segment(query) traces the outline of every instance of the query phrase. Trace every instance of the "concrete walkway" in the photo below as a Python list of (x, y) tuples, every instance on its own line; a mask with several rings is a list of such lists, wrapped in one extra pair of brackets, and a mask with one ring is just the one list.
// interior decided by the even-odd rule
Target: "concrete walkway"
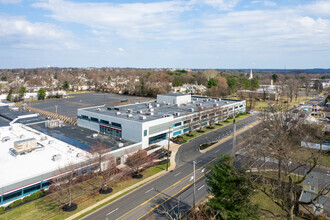
[[(161, 176), (170, 171), (174, 170), (176, 165), (175, 161), (175, 157), (180, 145), (173, 143), (170, 146), (170, 151), (172, 151), (170, 159), (170, 166), (168, 171), (165, 170), (158, 173), (143, 180), (112, 195), (104, 199), (85, 209), (80, 211), (73, 215), (67, 218), (67, 220), (71, 220), (76, 218), (81, 215), (89, 211), (102, 204), (107, 202), (112, 199), (132, 189), (135, 189), (130, 192), (131, 193), (140, 188), (136, 188)], [(109, 203), (105, 205), (104, 206), (111, 204)], [(125, 196), (128, 194), (124, 195)]]

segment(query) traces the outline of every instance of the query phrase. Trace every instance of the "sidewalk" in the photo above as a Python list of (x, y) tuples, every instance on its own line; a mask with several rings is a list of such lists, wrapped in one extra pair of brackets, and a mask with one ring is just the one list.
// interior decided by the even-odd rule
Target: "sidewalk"
[[(107, 203), (110, 200), (128, 191), (133, 190), (127, 194), (123, 195), (125, 196), (129, 194), (134, 192), (134, 191), (139, 189), (139, 186), (141, 186), (173, 170), (174, 170), (175, 166), (176, 166), (175, 159), (176, 154), (180, 146), (180, 145), (173, 143), (170, 146), (170, 151), (172, 151), (170, 159), (170, 166), (168, 171), (165, 170), (160, 172), (141, 181), (127, 188), (123, 189), (123, 190), (112, 195), (104, 199), (85, 209), (80, 211), (73, 215), (67, 218), (66, 220), (72, 220), (89, 211), (105, 203), (104, 206), (105, 206), (111, 203)], [(96, 209), (94, 212), (97, 211)]]

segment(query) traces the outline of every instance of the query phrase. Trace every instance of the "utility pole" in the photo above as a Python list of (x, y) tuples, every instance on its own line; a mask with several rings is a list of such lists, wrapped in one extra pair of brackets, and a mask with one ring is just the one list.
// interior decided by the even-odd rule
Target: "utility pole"
[(170, 145), (170, 141), (171, 127), (169, 127), (168, 136), (168, 147), (167, 156), (167, 160), (166, 171), (168, 171), (169, 163), (169, 153)]
[(193, 169), (194, 177), (193, 175), (194, 180), (193, 185), (193, 208), (195, 208), (195, 195), (196, 189), (195, 182), (196, 178), (195, 173), (195, 165), (196, 163), (194, 159), (193, 164)]
[(235, 157), (236, 149), (235, 150), (236, 144), (236, 127), (235, 112), (235, 108), (234, 106), (233, 119), (233, 146), (231, 154), (231, 156), (234, 162)]
[(56, 114), (57, 116), (58, 110), (58, 105), (55, 105)]

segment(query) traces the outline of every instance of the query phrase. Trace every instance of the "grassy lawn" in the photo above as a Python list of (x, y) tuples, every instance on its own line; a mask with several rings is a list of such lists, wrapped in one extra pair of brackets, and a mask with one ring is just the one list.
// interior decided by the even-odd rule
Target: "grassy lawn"
[[(310, 100), (314, 98), (312, 97), (298, 97), (296, 101), (295, 102), (294, 98), (292, 103), (284, 103), (287, 99), (288, 98), (284, 97), (280, 100), (280, 102), (284, 108), (285, 107), (290, 108), (296, 105), (300, 106), (300, 103), (309, 101)], [(256, 101), (254, 106), (253, 109), (253, 110), (260, 111), (265, 110), (269, 108), (269, 103), (266, 99), (266, 101)], [(271, 105), (273, 105), (277, 102), (271, 101)]]
[[(190, 137), (186, 135), (184, 135), (182, 136), (185, 141), (187, 141), (191, 139), (195, 138), (206, 133), (217, 129), (229, 124), (233, 123), (233, 119), (228, 119), (227, 122), (221, 122), (222, 125), (217, 125), (215, 124), (211, 126), (215, 128), (214, 129), (210, 129), (206, 127), (205, 127), (201, 130), (205, 132), (201, 132), (195, 131), (191, 132), (191, 133), (193, 136), (194, 137)], [(249, 114), (243, 114), (245, 115), (241, 115), (237, 117), (236, 116), (236, 120), (239, 120), (244, 118), (250, 116)]]
[[(306, 160), (311, 157), (311, 153), (317, 153), (317, 150), (305, 148), (306, 147), (299, 147), (297, 150), (297, 154), (298, 152), (300, 156), (301, 154), (301, 160), (305, 161)], [(318, 162), (318, 164), (323, 166), (330, 167), (330, 156), (326, 155), (323, 151), (320, 155)]]
[(95, 92), (93, 91), (67, 91), (66, 93), (67, 95), (74, 94), (79, 94), (88, 93)]
[[(263, 193), (258, 191), (252, 198), (252, 202), (259, 205), (260, 209), (263, 209), (272, 211), (274, 214), (279, 215), (285, 215), (285, 212), (280, 208), (270, 199)], [(276, 218), (270, 218), (273, 217), (271, 214), (264, 211), (262, 211), (263, 215), (259, 218), (262, 220), (271, 219), (284, 219), (280, 217)], [(303, 218), (295, 217), (294, 216), (294, 220), (300, 220)]]
[[(142, 172), (144, 178), (138, 179), (128, 178), (125, 180), (113, 183), (113, 192), (109, 194), (99, 194), (97, 190), (95, 190), (94, 186), (90, 184), (86, 181), (82, 183), (75, 185), (73, 190), (73, 194), (74, 202), (78, 204), (78, 209), (73, 212), (66, 213), (61, 210), (61, 205), (54, 199), (55, 195), (51, 194), (45, 197), (19, 207), (0, 215), (0, 219), (20, 219), (24, 220), (29, 219), (51, 219), (55, 220), (60, 219), (64, 219), (94, 204), (99, 201), (141, 181), (142, 180), (154, 175), (155, 174), (166, 169), (166, 164), (161, 164), (147, 169)], [(122, 194), (116, 198), (114, 198), (106, 203), (107, 204), (116, 199), (128, 193), (128, 192)]]

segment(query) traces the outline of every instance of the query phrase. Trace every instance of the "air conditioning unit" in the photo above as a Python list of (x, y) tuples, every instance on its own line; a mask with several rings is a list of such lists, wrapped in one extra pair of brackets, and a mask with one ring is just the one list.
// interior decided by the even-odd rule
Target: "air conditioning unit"
[(137, 113), (143, 114), (143, 111), (142, 110), (138, 110)]
[(148, 117), (142, 115), (140, 116), (139, 117), (140, 120), (144, 120)]
[(121, 115), (121, 112), (116, 112), (115, 115)]
[(212, 107), (216, 107), (219, 106), (217, 103), (212, 105), (214, 106)]
[(133, 113), (133, 110), (131, 109), (127, 109), (127, 111), (125, 112), (129, 113)]
[(122, 143), (118, 143), (118, 147), (123, 147), (125, 145)]
[(149, 106), (148, 104), (148, 108), (151, 109), (152, 107), (151, 103)]
[(172, 115), (176, 116), (180, 116), (180, 113), (178, 112), (176, 112)]
[(147, 112), (146, 115), (152, 115), (150, 116), (154, 115), (154, 112)]
[(148, 112), (154, 112), (154, 109), (152, 108), (148, 110), (150, 111)]
[(127, 114), (128, 119), (129, 118), (132, 118), (134, 116), (131, 114)]
[(160, 107), (160, 104), (156, 104), (156, 107)]
[(190, 112), (194, 112), (194, 108), (190, 108), (189, 111)]

